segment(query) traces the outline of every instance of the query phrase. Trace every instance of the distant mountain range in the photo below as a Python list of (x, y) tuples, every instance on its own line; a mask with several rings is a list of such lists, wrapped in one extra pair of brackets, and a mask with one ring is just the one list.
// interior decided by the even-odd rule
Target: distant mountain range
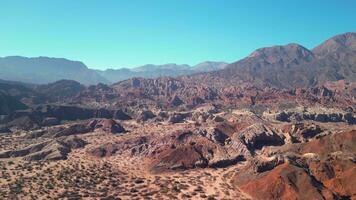
[(108, 69), (104, 71), (89, 69), (84, 63), (61, 58), (56, 58), (42, 57), (30, 58), (18, 56), (10, 56), (6, 57), (0, 58), (0, 79), (12, 81), (18, 81), (26, 83), (39, 84), (45, 84), (64, 79), (74, 80), (86, 85), (91, 85), (101, 83), (109, 84), (134, 77), (153, 78), (164, 76), (169, 76), (176, 77), (182, 75), (186, 75), (203, 72), (218, 70), (223, 68), (228, 64), (223, 62), (204, 62), (195, 66), (171, 64), (159, 65), (146, 65), (130, 69), (126, 68), (118, 69)]
[(110, 82), (114, 83), (118, 81), (125, 80), (133, 77), (154, 78), (165, 76), (175, 77), (183, 75), (187, 75), (218, 70), (223, 69), (228, 64), (224, 62), (216, 62), (208, 61), (192, 66), (185, 64), (179, 65), (172, 63), (171, 64), (157, 65), (150, 64), (130, 69), (126, 68), (118, 69), (108, 69), (104, 71), (97, 70), (95, 71)]
[(45, 84), (64, 79), (74, 80), (86, 85), (101, 83), (110, 84), (135, 77), (150, 78), (155, 78), (164, 76), (179, 77), (177, 76), (190, 75), (179, 78), (187, 83), (198, 84), (198, 83), (216, 87), (224, 87), (230, 85), (234, 86), (247, 82), (256, 85), (270, 86), (280, 88), (308, 87), (317, 85), (329, 81), (336, 81), (341, 80), (352, 81), (356, 81), (356, 33), (345, 33), (333, 37), (311, 50), (308, 49), (298, 44), (293, 43), (281, 46), (275, 46), (258, 49), (245, 58), (233, 63), (229, 64), (222, 62), (204, 62), (195, 66), (171, 64), (159, 65), (146, 65), (134, 68), (110, 69), (103, 71), (90, 69), (81, 62), (64, 59), (43, 57), (33, 58), (28, 58), (16, 56), (0, 58), (0, 79), (30, 83), (41, 84)]
[(94, 71), (87, 68), (82, 62), (74, 61), (69, 60), (61, 58), (51, 58), (45, 57), (29, 58), (17, 56), (11, 56), (9, 57), (0, 58), (0, 78), (6, 80), (26, 82), (26, 83), (43, 84), (56, 81), (62, 79), (70, 79), (78, 81), (84, 84), (88, 84), (102, 82), (107, 82), (107, 80), (99, 75)]

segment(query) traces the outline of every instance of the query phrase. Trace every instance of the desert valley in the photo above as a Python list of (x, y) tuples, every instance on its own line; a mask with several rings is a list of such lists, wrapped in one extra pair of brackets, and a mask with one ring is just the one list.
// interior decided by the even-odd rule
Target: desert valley
[[(113, 83), (84, 84), (71, 80), (60, 80), (50, 83), (40, 84), (3, 80), (0, 84), (0, 199), (100, 199), (104, 200), (127, 199), (338, 199), (356, 199), (356, 33), (345, 33), (333, 37), (311, 50), (295, 43), (282, 46), (275, 46), (258, 49), (245, 58), (217, 69), (184, 74), (173, 77), (165, 76), (150, 78), (133, 77)], [(11, 68), (11, 63), (1, 59), (0, 66)], [(24, 61), (26, 66), (35, 66), (33, 58)], [(47, 65), (58, 62), (46, 57)]]

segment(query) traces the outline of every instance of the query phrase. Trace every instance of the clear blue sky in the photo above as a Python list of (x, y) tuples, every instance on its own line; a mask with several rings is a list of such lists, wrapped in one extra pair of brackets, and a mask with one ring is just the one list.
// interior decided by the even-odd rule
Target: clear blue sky
[(296, 42), (310, 49), (333, 35), (345, 32), (356, 31), (356, 0), (298, 0), (292, 1), (280, 0), (134, 0), (30, 0), (0, 0), (0, 56), (18, 55), (34, 57), (39, 56), (61, 57), (82, 61), (90, 67), (104, 69), (110, 67), (116, 68), (137, 66), (150, 63), (154, 64), (175, 63), (181, 64), (185, 63), (193, 65), (202, 61), (211, 60), (233, 62), (246, 56), (257, 48), (268, 46)]

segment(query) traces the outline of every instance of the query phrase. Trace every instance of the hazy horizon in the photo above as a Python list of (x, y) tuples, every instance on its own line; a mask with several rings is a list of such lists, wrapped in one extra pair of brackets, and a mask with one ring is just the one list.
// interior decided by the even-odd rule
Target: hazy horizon
[(77, 62), (81, 62), (88, 67), (88, 69), (105, 71), (106, 70), (113, 70), (128, 69), (132, 69), (141, 67), (149, 65), (161, 66), (166, 65), (171, 65), (169, 64), (176, 65), (187, 65), (191, 67), (194, 67), (198, 65), (207, 62), (211, 62), (224, 63), (231, 64), (228, 62), (222, 61), (216, 60), (218, 61), (210, 60), (202, 61), (195, 64), (179, 63), (172, 63), (174, 62), (166, 63), (148, 63), (141, 65), (137, 66), (119, 67), (98, 68), (97, 68), (87, 65), (84, 61), (73, 59), (66, 58), (62, 57), (52, 57), (44, 55), (37, 56), (31, 57), (20, 55), (8, 55), (6, 56), (0, 56), (0, 58), (15, 57), (33, 58), (39, 58), (43, 57), (44, 58), (63, 59), (72, 61)]

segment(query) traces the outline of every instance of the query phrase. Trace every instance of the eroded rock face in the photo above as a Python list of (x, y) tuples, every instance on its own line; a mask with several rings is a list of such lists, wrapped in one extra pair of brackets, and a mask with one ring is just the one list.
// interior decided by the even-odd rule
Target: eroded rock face
[(136, 137), (138, 138), (129, 139), (122, 141), (114, 143), (111, 142), (92, 148), (87, 151), (90, 155), (97, 157), (101, 157), (112, 156), (116, 154), (123, 153), (129, 153), (130, 156), (138, 156), (144, 154), (144, 150), (147, 150), (149, 142), (149, 139), (146, 137)]
[(92, 149), (89, 153), (96, 156), (108, 156), (119, 153), (126, 153), (132, 156), (136, 156), (142, 158), (148, 162), (152, 171), (155, 172), (160, 172), (164, 171), (190, 169), (199, 167), (212, 167), (216, 168), (221, 167), (226, 167), (237, 163), (237, 162), (245, 160), (245, 156), (251, 156), (249, 151), (246, 145), (242, 143), (240, 139), (235, 141), (218, 128), (210, 128), (206, 129), (199, 129), (178, 131), (161, 137), (150, 137), (143, 140), (139, 138), (136, 140), (128, 140), (120, 143), (103, 145)]
[(355, 184), (356, 154), (356, 131), (349, 131), (326, 136), (304, 143), (300, 143), (285, 147), (281, 152), (275, 152), (276, 155), (283, 156), (283, 162), (276, 162), (275, 157), (254, 160), (247, 167), (244, 174), (236, 174), (235, 182), (241, 189), (249, 194), (256, 199), (351, 199), (355, 198), (356, 194), (353, 188)]
[(283, 164), (285, 161), (283, 157), (281, 156), (274, 156), (266, 158), (261, 157), (257, 157), (251, 160), (250, 163), (251, 167), (255, 172), (260, 173), (268, 171), (273, 169), (277, 166)]
[(121, 120), (128, 120), (132, 118), (121, 110), (111, 110), (103, 108), (86, 108), (77, 106), (61, 105), (39, 105), (27, 110), (17, 111), (6, 117), (1, 123), (10, 123), (10, 125), (17, 127), (20, 129), (26, 130), (35, 129), (41, 127), (51, 126), (60, 124), (60, 121), (64, 120), (68, 121), (81, 120), (85, 120), (93, 118), (104, 118), (109, 119), (113, 118)]
[(212, 128), (198, 130), (198, 133), (203, 136), (206, 137), (211, 140), (215, 143), (217, 143), (223, 146), (224, 144), (225, 146), (225, 142), (228, 138), (228, 136), (220, 130), (212, 127)]
[(240, 161), (245, 160), (241, 150), (231, 151), (228, 153), (227, 148), (224, 147), (223, 140), (226, 136), (218, 131), (204, 131), (200, 130), (198, 131), (186, 131), (174, 133), (158, 140), (150, 145), (150, 151), (147, 155), (148, 159), (152, 160), (151, 164), (153, 172), (157, 172), (169, 170), (180, 170), (205, 167), (212, 167), (216, 168), (220, 167), (224, 167), (235, 164)]
[(273, 116), (276, 120), (285, 122), (298, 121), (310, 120), (320, 122), (345, 122), (349, 124), (356, 124), (356, 117), (354, 113), (348, 112), (339, 111), (331, 112), (325, 113), (327, 112), (320, 111), (320, 113), (316, 112), (318, 111), (311, 112), (305, 111), (307, 112), (293, 111), (284, 111), (277, 113)]
[(293, 124), (284, 125), (282, 128), (282, 132), (284, 132), (287, 136), (287, 143), (296, 143), (307, 142), (310, 140), (327, 135), (328, 133), (323, 130), (319, 125), (312, 123), (291, 123)]
[(302, 168), (292, 165), (286, 163), (278, 166), (271, 171), (263, 174), (255, 179), (240, 183), (240, 188), (249, 194), (255, 199), (267, 200), (274, 199), (323, 199), (326, 197), (332, 198), (333, 196), (331, 192), (327, 189), (321, 185), (316, 187), (317, 182), (305, 172)]
[[(108, 144), (107, 147), (103, 146), (99, 146), (90, 152), (97, 156), (105, 156), (115, 154), (118, 152), (127, 152), (133, 156), (137, 156), (145, 160), (150, 163), (150, 167), (153, 172), (157, 172), (169, 170), (180, 170), (201, 167), (225, 167), (236, 164), (236, 163), (263, 153), (262, 147), (279, 146), (284, 144), (284, 140), (283, 136), (278, 134), (273, 130), (262, 124), (256, 124), (248, 125), (238, 124), (238, 129), (234, 129), (235, 125), (231, 125), (224, 123), (216, 123), (216, 126), (189, 129), (175, 132), (162, 136), (150, 136), (143, 143), (131, 142), (130, 145), (116, 144)], [(285, 161), (279, 157), (275, 159), (256, 160), (255, 166), (257, 171), (269, 170)], [(247, 116), (246, 120), (251, 120)], [(239, 129), (242, 126), (246, 128)]]
[[(341, 152), (336, 152), (331, 154), (325, 159), (321, 158), (320, 160), (308, 160), (308, 166), (310, 170), (312, 175), (317, 181), (321, 183), (327, 188), (335, 193), (341, 197), (346, 197), (355, 198), (356, 194), (354, 187), (356, 183), (356, 177), (355, 173), (356, 168), (355, 159), (356, 157), (350, 157), (350, 155), (346, 155)], [(334, 155), (338, 153), (340, 155)]]
[(83, 140), (77, 137), (70, 137), (44, 142), (37, 144), (28, 146), (28, 147), (18, 150), (13, 150), (0, 152), (0, 158), (23, 157), (23, 159), (31, 161), (40, 160), (61, 160), (66, 159), (69, 152), (73, 149), (80, 148), (84, 147), (87, 143)]
[(257, 149), (262, 149), (262, 147), (267, 146), (279, 146), (284, 144), (284, 141), (282, 137), (269, 128), (262, 124), (254, 124), (239, 132), (234, 134), (233, 138), (238, 138), (251, 150), (249, 151), (253, 151)]
[(168, 122), (173, 123), (181, 123), (187, 118), (192, 115), (190, 114), (192, 113), (174, 113), (169, 117)]
[(105, 132), (110, 133), (116, 134), (118, 133), (122, 133), (126, 132), (126, 131), (119, 123), (112, 119), (96, 119), (89, 122), (89, 126), (92, 127), (94, 127), (94, 129), (100, 129)]
[(83, 108), (79, 107), (71, 106), (58, 106), (49, 105), (45, 106), (41, 106), (35, 109), (38, 111), (41, 111), (37, 114), (51, 117), (55, 117), (60, 120), (78, 120), (88, 119), (93, 117), (100, 112), (94, 109)]
[(91, 127), (90, 124), (84, 123), (79, 123), (77, 124), (73, 124), (68, 126), (68, 127), (60, 129), (58, 132), (54, 132), (52, 136), (52, 137), (56, 138), (64, 136), (68, 136), (77, 134), (81, 134), (88, 133), (94, 131), (94, 127)]
[(214, 116), (210, 113), (206, 112), (197, 112), (197, 111), (193, 113), (192, 116), (192, 120), (193, 120), (199, 123), (203, 123), (207, 121), (208, 119), (212, 119), (213, 117)]
[(52, 126), (60, 124), (59, 120), (57, 118), (53, 117), (47, 117), (43, 119), (41, 125), (42, 126)]

